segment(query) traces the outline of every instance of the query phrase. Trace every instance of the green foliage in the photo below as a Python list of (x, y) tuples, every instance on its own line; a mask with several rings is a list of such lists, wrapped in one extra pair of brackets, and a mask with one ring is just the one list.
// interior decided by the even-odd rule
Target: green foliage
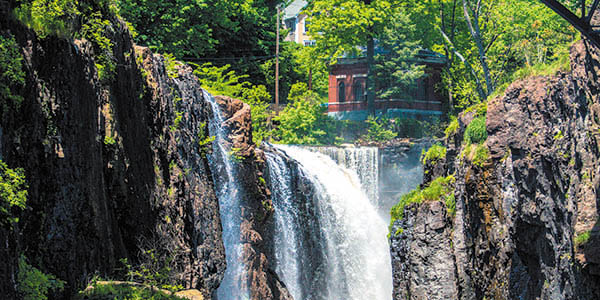
[(98, 77), (101, 81), (106, 83), (112, 81), (115, 75), (116, 65), (114, 61), (113, 48), (114, 46), (111, 40), (106, 34), (112, 30), (111, 22), (103, 17), (102, 13), (98, 11), (94, 11), (86, 18), (86, 22), (81, 26), (81, 30), (77, 33), (78, 37), (83, 38), (91, 42), (94, 48), (96, 67), (98, 73)]
[(64, 287), (64, 281), (58, 279), (53, 275), (49, 274), (45, 274), (38, 269), (28, 264), (26, 258), (22, 255), (21, 255), (18, 263), (17, 290), (23, 300), (44, 300), (48, 299), (48, 291), (61, 291)]
[(244, 155), (243, 157), (240, 153), (241, 149), (239, 148), (232, 147), (228, 152), (228, 156), (231, 157), (229, 158), (236, 162), (242, 162), (244, 159)]
[(133, 281), (154, 287), (167, 288), (172, 288), (176, 290), (180, 290), (184, 288), (178, 285), (174, 286), (172, 284), (175, 280), (173, 277), (173, 267), (176, 257), (171, 253), (161, 253), (155, 249), (151, 249), (140, 251), (141, 263), (136, 266), (131, 266), (126, 258), (120, 260), (125, 269), (128, 281)]
[[(237, 73), (250, 75), (248, 81), (255, 85), (267, 82), (261, 66), (275, 51), (275, 34), (276, 4), (284, 1), (258, 0), (205, 0), (187, 1), (183, 0), (163, 1), (131, 0), (118, 0), (119, 13), (123, 18), (131, 23), (138, 33), (135, 42), (139, 45), (149, 46), (156, 53), (171, 53), (179, 60), (185, 61), (218, 62), (222, 64), (230, 64)], [(281, 67), (284, 68), (287, 61), (282, 61)], [(268, 91), (274, 90), (268, 87)]]
[(467, 144), (471, 144), (474, 143), (478, 144), (483, 142), (487, 139), (486, 120), (485, 116), (475, 118), (470, 122), (465, 131), (465, 135), (464, 139)]
[(410, 91), (416, 87), (415, 82), (424, 76), (424, 66), (416, 64), (415, 57), (419, 51), (419, 41), (413, 40), (410, 37), (414, 36), (415, 26), (404, 11), (399, 9), (395, 9), (389, 21), (384, 28), (378, 40), (379, 46), (388, 51), (386, 54), (378, 54), (375, 58), (376, 62), (374, 66), (376, 74), (375, 79), (379, 98), (395, 98), (410, 99), (411, 95)]
[[(345, 54), (358, 54), (357, 46), (365, 46), (369, 38), (373, 36), (377, 38), (383, 37), (384, 29), (391, 25), (397, 25), (405, 20), (399, 20), (397, 24), (393, 19), (397, 14), (398, 5), (394, 5), (389, 1), (373, 1), (369, 4), (359, 0), (316, 0), (311, 2), (307, 13), (310, 19), (309, 35), (316, 40), (317, 58), (333, 61)], [(402, 35), (405, 31), (399, 31), (398, 36)]]
[(227, 65), (221, 67), (217, 67), (209, 63), (200, 66), (195, 65), (194, 73), (199, 79), (201, 86), (213, 94), (227, 96), (240, 99), (250, 105), (251, 109), (251, 113), (253, 134), (253, 140), (256, 144), (260, 144), (263, 140), (268, 138), (269, 134), (268, 126), (267, 122), (270, 116), (269, 106), (270, 96), (263, 85), (256, 86), (247, 81), (241, 81), (249, 77), (246, 75), (238, 75)]
[(370, 115), (366, 121), (368, 125), (368, 130), (367, 135), (363, 138), (367, 141), (372, 142), (386, 142), (391, 140), (395, 138), (398, 134), (391, 130), (387, 129), (389, 123), (389, 119), (385, 118), (377, 118)]
[(465, 113), (475, 112), (475, 116), (477, 117), (486, 116), (487, 114), (487, 102), (483, 101), (484, 102), (480, 102), (469, 107), (464, 110)]
[(439, 177), (434, 180), (426, 187), (422, 189), (418, 188), (402, 196), (397, 204), (393, 206), (390, 212), (391, 216), (390, 230), (395, 221), (403, 219), (405, 207), (414, 203), (421, 203), (425, 201), (444, 201), (450, 211), (455, 209), (454, 190), (454, 186), (455, 180), (454, 176), (450, 175), (446, 177)]
[(104, 138), (104, 144), (107, 145), (114, 145), (116, 144), (116, 140), (111, 136), (110, 135), (106, 135)]
[(560, 140), (564, 138), (564, 136), (561, 130), (560, 130), (554, 135), (553, 139), (556, 140)]
[(92, 300), (112, 300), (116, 299), (123, 300), (184, 300), (186, 299), (172, 295), (143, 286), (139, 286), (128, 284), (117, 283), (99, 284), (94, 282), (91, 286), (93, 288), (80, 292), (79, 295), (82, 298)]
[(576, 236), (574, 239), (575, 246), (579, 247), (587, 243), (589, 240), (591, 233), (590, 231), (586, 231)]
[(17, 91), (25, 85), (25, 75), (22, 63), (23, 59), (18, 45), (12, 36), (6, 37), (0, 34), (0, 116), (7, 112), (9, 107), (13, 107), (17, 110), (22, 101), (22, 97), (14, 92)]
[(57, 36), (61, 38), (70, 38), (75, 30), (76, 19), (80, 16), (80, 12), (78, 8), (78, 0), (34, 0), (32, 1), (21, 1), (21, 5), (14, 12), (17, 19), (22, 23), (36, 32), (39, 37), (43, 39), (49, 36)]
[(197, 138), (198, 144), (200, 148), (201, 155), (204, 156), (210, 151), (210, 147), (215, 139), (215, 136), (208, 136), (208, 133), (206, 127), (206, 122), (201, 122), (198, 129)]
[(163, 55), (163, 56), (165, 60), (165, 66), (167, 73), (167, 75), (171, 78), (175, 79), (179, 77), (177, 66), (181, 64), (175, 59), (175, 58), (172, 54), (168, 53), (164, 54)]
[(291, 102), (273, 119), (279, 123), (274, 135), (278, 143), (289, 144), (309, 144), (313, 145), (320, 144), (333, 144), (337, 142), (333, 129), (334, 125), (334, 121), (324, 114), (326, 109), (320, 105), (321, 101), (316, 93), (308, 90), (306, 84), (302, 83), (298, 83), (292, 86), (289, 97)]
[(447, 148), (443, 146), (438, 144), (434, 144), (426, 151), (428, 152), (423, 152), (421, 160), (424, 165), (429, 164), (427, 163), (435, 164), (438, 160), (445, 159), (447, 150)]
[[(553, 73), (557, 68), (548, 66), (563, 65), (559, 69), (564, 69), (569, 46), (579, 35), (567, 22), (540, 1), (520, 0), (481, 1), (465, 0), (466, 10), (474, 21), (474, 11), (479, 12), (478, 20), (480, 31), (480, 35), (490, 76), (491, 90), (497, 89), (501, 90), (517, 77), (524, 76), (515, 73), (538, 69), (549, 69), (547, 73)], [(477, 88), (477, 80), (485, 88), (484, 74), (478, 48), (466, 22), (463, 7), (463, 2), (451, 0), (431, 1), (409, 0), (403, 2), (410, 16), (423, 47), (445, 54), (449, 59), (449, 68), (444, 71), (443, 78), (444, 89), (452, 95), (453, 105), (460, 110), (485, 99), (480, 98)], [(450, 43), (446, 42), (439, 29), (447, 34)], [(468, 65), (464, 63), (455, 53), (460, 53), (466, 60)], [(479, 2), (480, 8), (475, 7)]]
[(23, 169), (11, 169), (0, 159), (0, 225), (5, 226), (18, 222), (18, 218), (14, 216), (17, 210), (22, 210), (26, 208), (27, 186)]
[(473, 152), (471, 162), (475, 165), (482, 167), (485, 162), (489, 160), (489, 151), (488, 147), (482, 144), (477, 144), (479, 145), (476, 145), (474, 150), (472, 150)]
[(455, 116), (451, 116), (451, 119), (449, 124), (445, 130), (444, 129), (445, 137), (446, 139), (450, 137), (452, 135), (457, 133), (458, 131), (459, 125), (458, 120)]
[(455, 216), (456, 212), (456, 201), (454, 193), (453, 193), (446, 197), (446, 199), (445, 203), (447, 210), (448, 214), (453, 217)]

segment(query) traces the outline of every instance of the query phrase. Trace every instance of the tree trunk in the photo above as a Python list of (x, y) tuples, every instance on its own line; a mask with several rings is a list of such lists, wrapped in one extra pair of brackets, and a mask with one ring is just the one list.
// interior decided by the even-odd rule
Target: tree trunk
[(375, 115), (375, 81), (373, 68), (374, 64), (374, 37), (370, 36), (367, 42), (367, 64), (368, 68), (367, 83), (367, 101), (368, 111), (370, 115)]
[(476, 4), (479, 6), (475, 10), (474, 15), (472, 21), (468, 10), (467, 1), (463, 0), (463, 7), (465, 18), (467, 22), (470, 32), (477, 47), (480, 61), (483, 71), (486, 84), (486, 97), (492, 93), (494, 89), (491, 79), (489, 68), (487, 63), (486, 52), (481, 38), (480, 29), (478, 21), (479, 13), (479, 7), (480, 3)]

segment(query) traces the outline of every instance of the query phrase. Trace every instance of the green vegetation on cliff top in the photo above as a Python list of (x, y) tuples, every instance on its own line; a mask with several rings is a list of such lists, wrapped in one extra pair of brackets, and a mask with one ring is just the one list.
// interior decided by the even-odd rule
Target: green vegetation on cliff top
[(454, 206), (454, 188), (455, 178), (452, 174), (446, 177), (439, 177), (434, 180), (427, 186), (423, 188), (418, 188), (401, 197), (399, 203), (393, 206), (391, 210), (391, 216), (390, 231), (396, 220), (400, 220), (404, 218), (405, 209), (409, 204), (420, 203), (427, 201), (442, 201), (446, 204), (450, 214), (453, 214)]

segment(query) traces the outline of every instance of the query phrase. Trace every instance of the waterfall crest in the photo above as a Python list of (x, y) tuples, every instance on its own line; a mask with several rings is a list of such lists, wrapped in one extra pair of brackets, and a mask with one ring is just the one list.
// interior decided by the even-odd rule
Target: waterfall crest
[(283, 280), (295, 299), (311, 299), (390, 300), (392, 293), (392, 278), (390, 257), (387, 240), (387, 225), (377, 212), (376, 206), (370, 202), (355, 171), (340, 166), (328, 156), (295, 146), (276, 145), (271, 153), (267, 152), (267, 162), (269, 170), (270, 187), (273, 192), (272, 199), (275, 207), (274, 250), (276, 261), (276, 271)]
[(376, 207), (380, 207), (379, 198), (379, 149), (376, 147), (346, 147), (320, 146), (313, 146), (311, 147), (303, 147), (306, 149), (324, 154), (328, 156), (340, 165), (354, 172), (358, 175), (363, 190), (371, 201)]

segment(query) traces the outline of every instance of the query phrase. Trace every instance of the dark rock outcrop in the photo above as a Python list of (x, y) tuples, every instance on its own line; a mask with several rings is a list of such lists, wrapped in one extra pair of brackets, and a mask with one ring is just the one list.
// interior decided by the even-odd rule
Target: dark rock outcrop
[[(203, 97), (201, 88), (189, 67), (176, 66), (177, 76), (168, 77), (163, 58), (153, 54), (147, 49), (134, 47), (125, 24), (113, 19), (111, 39), (114, 45), (114, 62), (117, 69), (109, 82), (99, 81), (91, 44), (84, 40), (69, 41), (51, 37), (41, 41), (30, 31), (11, 21), (2, 27), (3, 33), (14, 35), (23, 52), (26, 80), (21, 107), (8, 118), (0, 119), (2, 158), (12, 167), (24, 167), (29, 187), (28, 209), (21, 217), (17, 246), (5, 242), (13, 237), (1, 231), (2, 252), (22, 252), (45, 272), (52, 273), (68, 283), (62, 298), (84, 287), (93, 275), (112, 276), (117, 268), (122, 268), (119, 258), (127, 258), (133, 266), (144, 260), (144, 250), (152, 250), (163, 259), (172, 258), (173, 281), (190, 288), (197, 288), (208, 298), (218, 286), (226, 269), (218, 206), (207, 160), (197, 140), (212, 112)], [(14, 294), (14, 260), (0, 260), (3, 279), (0, 285), (3, 296)]]
[[(580, 41), (571, 48), (571, 72), (561, 72), (551, 77), (534, 77), (512, 84), (503, 96), (489, 101), (487, 105), (487, 140), (483, 145), (490, 153), (486, 160), (473, 163), (472, 149), (462, 143), (466, 127), (480, 111), (473, 111), (459, 115), (459, 129), (445, 141), (448, 149), (443, 172), (435, 171), (438, 176), (455, 175), (456, 214), (451, 223), (450, 246), (445, 246), (448, 237), (439, 233), (425, 237), (428, 243), (422, 243), (423, 236), (414, 233), (421, 225), (430, 222), (432, 203), (425, 203), (407, 208), (408, 213), (403, 221), (396, 222), (394, 230), (403, 229), (404, 233), (392, 236), (392, 248), (395, 282), (395, 299), (403, 299), (407, 289), (411, 299), (600, 299), (600, 274), (599, 270), (600, 244), (599, 206), (600, 140), (600, 86), (597, 79), (600, 74), (600, 51)], [(438, 253), (452, 250), (455, 273), (456, 295), (435, 296), (437, 290), (451, 290), (445, 280), (430, 281), (430, 273), (411, 271), (428, 269), (430, 261), (414, 260), (413, 245), (421, 243), (420, 253), (434, 253), (429, 259), (436, 258)], [(410, 285), (414, 282), (428, 282), (429, 295), (419, 294), (419, 288)], [(446, 268), (447, 262), (437, 273), (447, 269), (447, 278), (451, 278), (452, 268)], [(402, 265), (405, 260), (417, 265)]]
[(245, 267), (244, 278), (240, 279), (243, 286), (249, 291), (250, 299), (263, 300), (273, 299), (292, 300), (291, 296), (272, 268), (272, 254), (265, 238), (268, 233), (268, 225), (274, 211), (270, 193), (263, 178), (266, 167), (265, 160), (265, 154), (252, 141), (252, 132), (250, 106), (241, 101), (228, 97), (216, 96), (217, 103), (220, 107), (228, 134), (228, 148), (235, 149), (237, 178), (240, 190), (237, 194), (240, 196), (241, 214), (242, 221), (240, 231), (242, 247), (242, 263)]
[(429, 202), (422, 205), (413, 205), (406, 208), (404, 213), (406, 217), (395, 224), (392, 229), (394, 233), (391, 238), (394, 275), (394, 299), (456, 299), (457, 292), (456, 268), (454, 262), (454, 255), (451, 245), (451, 220), (447, 215), (445, 205), (441, 202)]

